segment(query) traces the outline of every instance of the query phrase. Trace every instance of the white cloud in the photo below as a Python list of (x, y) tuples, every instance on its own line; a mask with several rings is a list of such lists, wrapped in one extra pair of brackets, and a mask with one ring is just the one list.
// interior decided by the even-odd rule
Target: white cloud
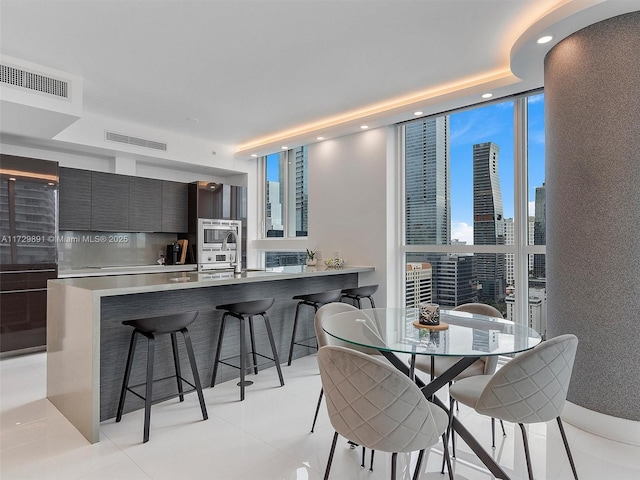
[(465, 222), (452, 222), (451, 239), (457, 239), (460, 241), (466, 242), (467, 245), (473, 245), (473, 227)]

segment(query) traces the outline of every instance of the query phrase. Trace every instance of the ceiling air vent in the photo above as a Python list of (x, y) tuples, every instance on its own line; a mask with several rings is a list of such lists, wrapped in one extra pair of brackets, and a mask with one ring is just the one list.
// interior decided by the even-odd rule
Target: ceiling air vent
[(158, 150), (167, 151), (167, 144), (165, 143), (149, 140), (106, 131), (105, 134), (105, 139), (109, 141), (117, 142), (132, 145)]
[(67, 99), (69, 98), (69, 84), (68, 82), (38, 73), (14, 67), (8, 65), (0, 64), (0, 83), (10, 85), (48, 94)]

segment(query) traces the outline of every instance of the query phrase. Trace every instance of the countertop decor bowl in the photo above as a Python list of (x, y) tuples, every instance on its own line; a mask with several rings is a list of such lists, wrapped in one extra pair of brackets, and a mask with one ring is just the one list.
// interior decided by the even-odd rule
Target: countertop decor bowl
[(339, 268), (343, 267), (345, 263), (345, 259), (335, 258), (329, 258), (324, 261), (325, 265), (330, 268)]

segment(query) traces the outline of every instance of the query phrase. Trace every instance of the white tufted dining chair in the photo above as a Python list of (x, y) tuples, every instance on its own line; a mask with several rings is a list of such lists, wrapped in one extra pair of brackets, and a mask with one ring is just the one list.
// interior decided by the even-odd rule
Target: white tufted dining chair
[(396, 480), (397, 453), (404, 452), (420, 451), (413, 479), (418, 478), (425, 449), (435, 445), (442, 437), (444, 448), (444, 454), (449, 471), (449, 479), (453, 480), (445, 433), (447, 426), (447, 414), (443, 409), (427, 401), (419, 387), (404, 374), (391, 365), (370, 355), (341, 346), (326, 346), (319, 349), (318, 362), (330, 420), (335, 432), (324, 478), (328, 480), (338, 435), (370, 449), (392, 453), (391, 479)]
[(455, 382), (450, 388), (450, 395), (456, 400), (475, 409), (478, 413), (519, 424), (522, 432), (529, 479), (533, 480), (533, 476), (526, 432), (524, 424), (546, 422), (556, 418), (575, 480), (579, 479), (576, 470), (560, 417), (565, 403), (578, 343), (577, 336), (570, 334), (566, 334), (544, 341), (532, 349), (517, 356), (493, 375), (471, 377)]

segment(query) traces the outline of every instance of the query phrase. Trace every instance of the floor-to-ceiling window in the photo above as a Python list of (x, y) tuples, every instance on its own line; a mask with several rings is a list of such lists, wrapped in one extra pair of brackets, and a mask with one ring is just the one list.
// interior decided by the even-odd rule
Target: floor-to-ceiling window
[(544, 184), (544, 96), (538, 94), (511, 98), (444, 114), (422, 118), (400, 125), (404, 157), (404, 216), (405, 300), (408, 307), (427, 301), (438, 303), (444, 308), (451, 308), (464, 303), (481, 302), (496, 306), (506, 318), (529, 323), (543, 333), (545, 328), (546, 297), (544, 282), (545, 205)]
[[(263, 227), (262, 238), (283, 238), (304, 237), (308, 236), (308, 149), (305, 145), (268, 155), (262, 158), (264, 190), (262, 222)], [(297, 252), (276, 250), (265, 252), (265, 267), (305, 264), (306, 252)]]

